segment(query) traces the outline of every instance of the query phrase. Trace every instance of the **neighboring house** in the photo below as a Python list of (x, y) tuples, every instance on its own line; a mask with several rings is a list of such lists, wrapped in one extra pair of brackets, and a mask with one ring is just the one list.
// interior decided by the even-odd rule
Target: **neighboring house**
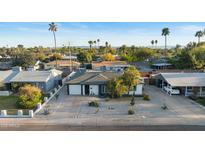
[[(79, 68), (80, 64), (79, 62), (73, 61), (70, 62), (70, 60), (57, 60), (57, 68), (61, 70), (68, 69), (70, 69), (70, 66), (72, 70), (75, 70)], [(48, 63), (44, 63), (44, 69), (48, 70), (46, 69), (52, 69), (56, 68), (56, 61), (52, 61)]]
[(92, 62), (92, 68), (93, 70), (102, 71), (116, 71), (118, 72), (123, 71), (127, 68), (131, 66), (125, 61), (103, 61), (101, 62)]
[(152, 60), (152, 65), (150, 66), (154, 69), (168, 69), (172, 68), (172, 64), (170, 64), (166, 58), (159, 58), (161, 59), (156, 59)]
[(10, 80), (18, 74), (21, 69), (17, 67), (15, 67), (11, 70), (4, 71), (0, 71), (0, 96), (8, 95), (10, 94), (11, 86)]
[(161, 73), (159, 74), (154, 76), (156, 80), (156, 85), (161, 88), (164, 89), (168, 87), (170, 89), (176, 89), (180, 91), (180, 95), (181, 94), (185, 96), (196, 95), (196, 96), (205, 97), (205, 73)]
[(15, 60), (9, 57), (1, 57), (0, 60), (0, 70), (7, 70), (11, 69), (13, 65), (13, 60)]
[(68, 60), (77, 61), (77, 56), (70, 55), (72, 56), (68, 55), (63, 55), (62, 59), (64, 60)]
[[(106, 86), (107, 82), (113, 78), (118, 77), (123, 74), (121, 73), (113, 72), (103, 71), (105, 72), (97, 71), (83, 71), (79, 72), (75, 72), (77, 73), (67, 82), (67, 89), (68, 95), (82, 95), (101, 96), (108, 94)], [(133, 92), (136, 95), (142, 95), (142, 90), (143, 86), (142, 82), (134, 87), (134, 91), (130, 91), (129, 94), (133, 96)]]
[(12, 87), (19, 87), (26, 84), (30, 84), (35, 86), (41, 89), (42, 91), (42, 92), (46, 93), (48, 92), (62, 83), (62, 76), (61, 78), (62, 72), (54, 69), (51, 70), (45, 71), (22, 71), (18, 72), (18, 74), (11, 79), (10, 82)]
[(4, 71), (0, 71), (0, 96), (6, 96), (10, 95), (11, 85), (10, 81), (11, 81), (12, 78), (16, 76), (19, 72), (21, 70), (19, 70), (15, 68), (13, 68), (13, 70)]

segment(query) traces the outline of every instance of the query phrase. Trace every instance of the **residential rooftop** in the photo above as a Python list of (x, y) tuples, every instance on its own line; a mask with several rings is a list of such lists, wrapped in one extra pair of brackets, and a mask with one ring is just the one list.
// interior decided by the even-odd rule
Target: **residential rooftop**
[(92, 62), (92, 65), (95, 67), (109, 66), (120, 65), (127, 65), (129, 64), (125, 61), (103, 61), (101, 62)]
[[(71, 61), (71, 62), (70, 64), (70, 60), (57, 60), (57, 65), (60, 66), (64, 67), (72, 65), (70, 66), (79, 66), (80, 64), (80, 63), (75, 61)], [(44, 63), (47, 65), (56, 65), (56, 61), (52, 61), (48, 63)]]
[(123, 74), (121, 73), (111, 72), (105, 71), (107, 72), (93, 71), (85, 71), (80, 74), (80, 73), (74, 77), (70, 79), (67, 83), (68, 84), (102, 84), (115, 77), (117, 77)]
[(54, 76), (61, 74), (62, 72), (58, 70), (52, 69), (53, 70), (45, 71), (22, 71), (18, 72), (18, 74), (9, 81), (13, 82), (47, 82), (49, 78), (53, 75)]
[(12, 78), (16, 76), (19, 72), (18, 71), (8, 70), (6, 71), (0, 71), (0, 82), (3, 83), (9, 83)]
[(172, 86), (179, 86), (183, 87), (190, 86), (190, 87), (195, 86), (205, 86), (205, 73), (160, 73), (165, 80)]

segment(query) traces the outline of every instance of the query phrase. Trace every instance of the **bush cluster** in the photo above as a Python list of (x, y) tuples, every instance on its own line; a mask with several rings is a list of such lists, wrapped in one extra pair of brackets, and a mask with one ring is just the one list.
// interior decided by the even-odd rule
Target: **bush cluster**
[(144, 94), (143, 96), (143, 100), (145, 100), (149, 101), (150, 99), (149, 95), (148, 94)]
[(87, 104), (91, 107), (99, 107), (99, 105), (97, 101), (92, 101)]
[(128, 111), (128, 115), (133, 115), (135, 113), (133, 109), (129, 109)]

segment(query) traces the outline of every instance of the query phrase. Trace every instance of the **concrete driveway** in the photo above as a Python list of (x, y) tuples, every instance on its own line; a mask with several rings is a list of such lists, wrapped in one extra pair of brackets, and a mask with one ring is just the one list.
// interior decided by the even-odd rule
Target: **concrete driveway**
[[(9, 122), (17, 127), (20, 125), (31, 125), (36, 126), (35, 129), (39, 126), (58, 125), (64, 125), (68, 127), (88, 127), (92, 128), (97, 126), (98, 127), (117, 127), (121, 126), (126, 127), (133, 128), (133, 126), (163, 125), (179, 125), (190, 125), (201, 125), (205, 126), (205, 108), (202, 106), (183, 96), (170, 96), (163, 92), (158, 88), (154, 86), (145, 86), (145, 93), (149, 94), (151, 101), (143, 101), (141, 96), (136, 98), (136, 103), (133, 108), (136, 114), (132, 115), (127, 114), (131, 98), (112, 99), (108, 101), (96, 97), (74, 96), (68, 96), (66, 92), (66, 87), (62, 89), (62, 90), (58, 99), (54, 99), (49, 102), (50, 115), (43, 115), (43, 110), (39, 113), (32, 119), (0, 119), (0, 124), (8, 124)], [(88, 107), (88, 102), (92, 100), (96, 100), (100, 103), (100, 108)], [(168, 110), (162, 110), (161, 107), (164, 103), (168, 106)]]
[[(148, 119), (144, 121), (147, 124), (152, 123), (151, 121), (156, 124), (162, 124), (160, 123), (167, 124), (173, 124), (194, 125), (205, 125), (205, 108), (186, 97), (180, 95), (176, 95), (170, 96), (165, 93), (161, 89), (154, 86), (145, 86), (145, 92), (149, 94), (151, 99), (150, 103), (141, 105), (140, 106), (138, 111)], [(168, 107), (168, 110), (162, 111), (159, 107), (163, 105), (164, 102)]]
[[(136, 98), (136, 103), (133, 108), (135, 111), (135, 115), (129, 115), (127, 114), (130, 102), (130, 98), (112, 99), (108, 101), (96, 97), (74, 96), (68, 96), (66, 92), (66, 88), (63, 89), (58, 99), (57, 100), (53, 100), (49, 103), (51, 114), (46, 116), (40, 113), (34, 118), (36, 121), (40, 121), (53, 124), (66, 124), (71, 125), (94, 126), (108, 126), (113, 125), (117, 126), (146, 125), (205, 125), (205, 108), (202, 106), (183, 96), (170, 96), (163, 92), (158, 88), (154, 86), (145, 86), (145, 93), (149, 94), (151, 101), (145, 101), (140, 97)], [(92, 107), (88, 107), (88, 102), (92, 100), (97, 100), (100, 105), (99, 109)], [(168, 106), (168, 110), (162, 110), (161, 107), (164, 103)]]

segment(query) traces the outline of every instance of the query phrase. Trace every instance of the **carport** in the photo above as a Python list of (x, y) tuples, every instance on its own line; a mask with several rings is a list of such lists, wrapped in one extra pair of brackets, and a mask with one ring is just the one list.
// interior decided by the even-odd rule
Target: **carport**
[(201, 97), (205, 97), (205, 73), (160, 73), (155, 76), (156, 82), (156, 86), (162, 88), (163, 90), (165, 86), (168, 86), (172, 88), (176, 88), (179, 89), (181, 94), (185, 96), (195, 95), (196, 96)]

